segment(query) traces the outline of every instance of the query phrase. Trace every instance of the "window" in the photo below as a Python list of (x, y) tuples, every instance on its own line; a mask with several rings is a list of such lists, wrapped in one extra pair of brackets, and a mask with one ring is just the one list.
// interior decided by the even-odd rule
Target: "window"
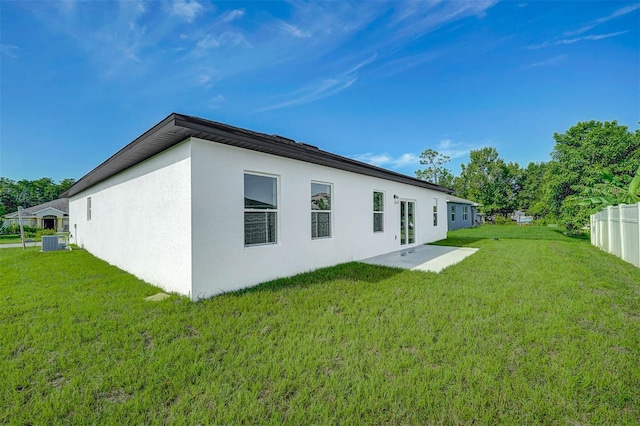
[(437, 199), (434, 199), (435, 205), (434, 203), (433, 210), (433, 224), (434, 226), (438, 226), (438, 222)]
[(245, 246), (250, 246), (268, 244), (275, 244), (277, 240), (277, 178), (275, 177), (245, 173), (244, 176), (244, 220)]
[(455, 209), (456, 211), (455, 205), (451, 205), (451, 221), (454, 222), (455, 222)]
[(330, 184), (312, 183), (311, 184), (311, 231), (312, 239), (331, 237), (331, 213), (332, 207), (331, 192), (332, 188)]
[(468, 219), (468, 206), (463, 206), (462, 209), (462, 217), (463, 221), (467, 221)]
[(384, 232), (384, 195), (382, 192), (378, 192), (374, 191), (373, 194), (373, 232)]
[(91, 219), (91, 197), (88, 197), (87, 200), (87, 221), (90, 221)]

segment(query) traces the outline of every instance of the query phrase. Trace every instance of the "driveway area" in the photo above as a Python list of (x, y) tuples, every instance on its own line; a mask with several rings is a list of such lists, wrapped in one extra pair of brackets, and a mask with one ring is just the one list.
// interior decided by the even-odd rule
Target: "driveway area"
[(362, 260), (361, 262), (374, 265), (403, 268), (412, 270), (429, 271), (438, 273), (443, 269), (457, 263), (476, 252), (478, 248), (466, 248), (426, 245), (422, 245), (385, 254)]

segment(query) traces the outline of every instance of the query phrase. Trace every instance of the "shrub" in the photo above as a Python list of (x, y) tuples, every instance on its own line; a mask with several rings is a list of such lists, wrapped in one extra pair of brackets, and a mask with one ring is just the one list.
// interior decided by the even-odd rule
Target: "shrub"
[[(11, 234), (12, 235), (16, 234), (20, 234), (20, 226), (17, 224), (12, 224), (6, 227), (0, 228), (0, 234), (7, 235)], [(39, 228), (27, 226), (23, 226), (23, 229), (25, 233), (25, 236), (33, 234), (34, 237)]]
[(578, 221), (564, 221), (563, 226), (565, 227), (566, 231), (566, 235), (574, 237), (579, 236), (583, 236), (587, 234), (587, 230), (583, 229), (583, 225), (582, 224), (577, 222)]
[(4, 227), (0, 229), (0, 234), (6, 235), (11, 234), (19, 234), (20, 230), (19, 231), (19, 226), (16, 224), (11, 224), (10, 226)]
[(41, 241), (43, 235), (55, 235), (56, 233), (56, 231), (52, 229), (38, 229), (34, 236), (36, 240), (37, 241)]
[(497, 225), (504, 225), (509, 224), (512, 222), (511, 219), (505, 217), (501, 215), (497, 214), (496, 216), (495, 214), (494, 223)]

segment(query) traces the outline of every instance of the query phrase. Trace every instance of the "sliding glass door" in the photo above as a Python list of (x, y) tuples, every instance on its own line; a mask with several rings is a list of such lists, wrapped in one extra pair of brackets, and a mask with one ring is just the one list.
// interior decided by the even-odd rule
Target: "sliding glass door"
[(415, 241), (415, 202), (402, 200), (400, 203), (400, 245), (413, 244)]

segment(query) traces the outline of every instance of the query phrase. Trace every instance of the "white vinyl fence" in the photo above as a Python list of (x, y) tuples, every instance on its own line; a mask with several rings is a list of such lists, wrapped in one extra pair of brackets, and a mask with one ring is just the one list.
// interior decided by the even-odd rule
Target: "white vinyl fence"
[(639, 221), (640, 209), (640, 203), (629, 205), (610, 206), (591, 216), (591, 243), (605, 251), (615, 255), (636, 266), (640, 267), (640, 225)]

